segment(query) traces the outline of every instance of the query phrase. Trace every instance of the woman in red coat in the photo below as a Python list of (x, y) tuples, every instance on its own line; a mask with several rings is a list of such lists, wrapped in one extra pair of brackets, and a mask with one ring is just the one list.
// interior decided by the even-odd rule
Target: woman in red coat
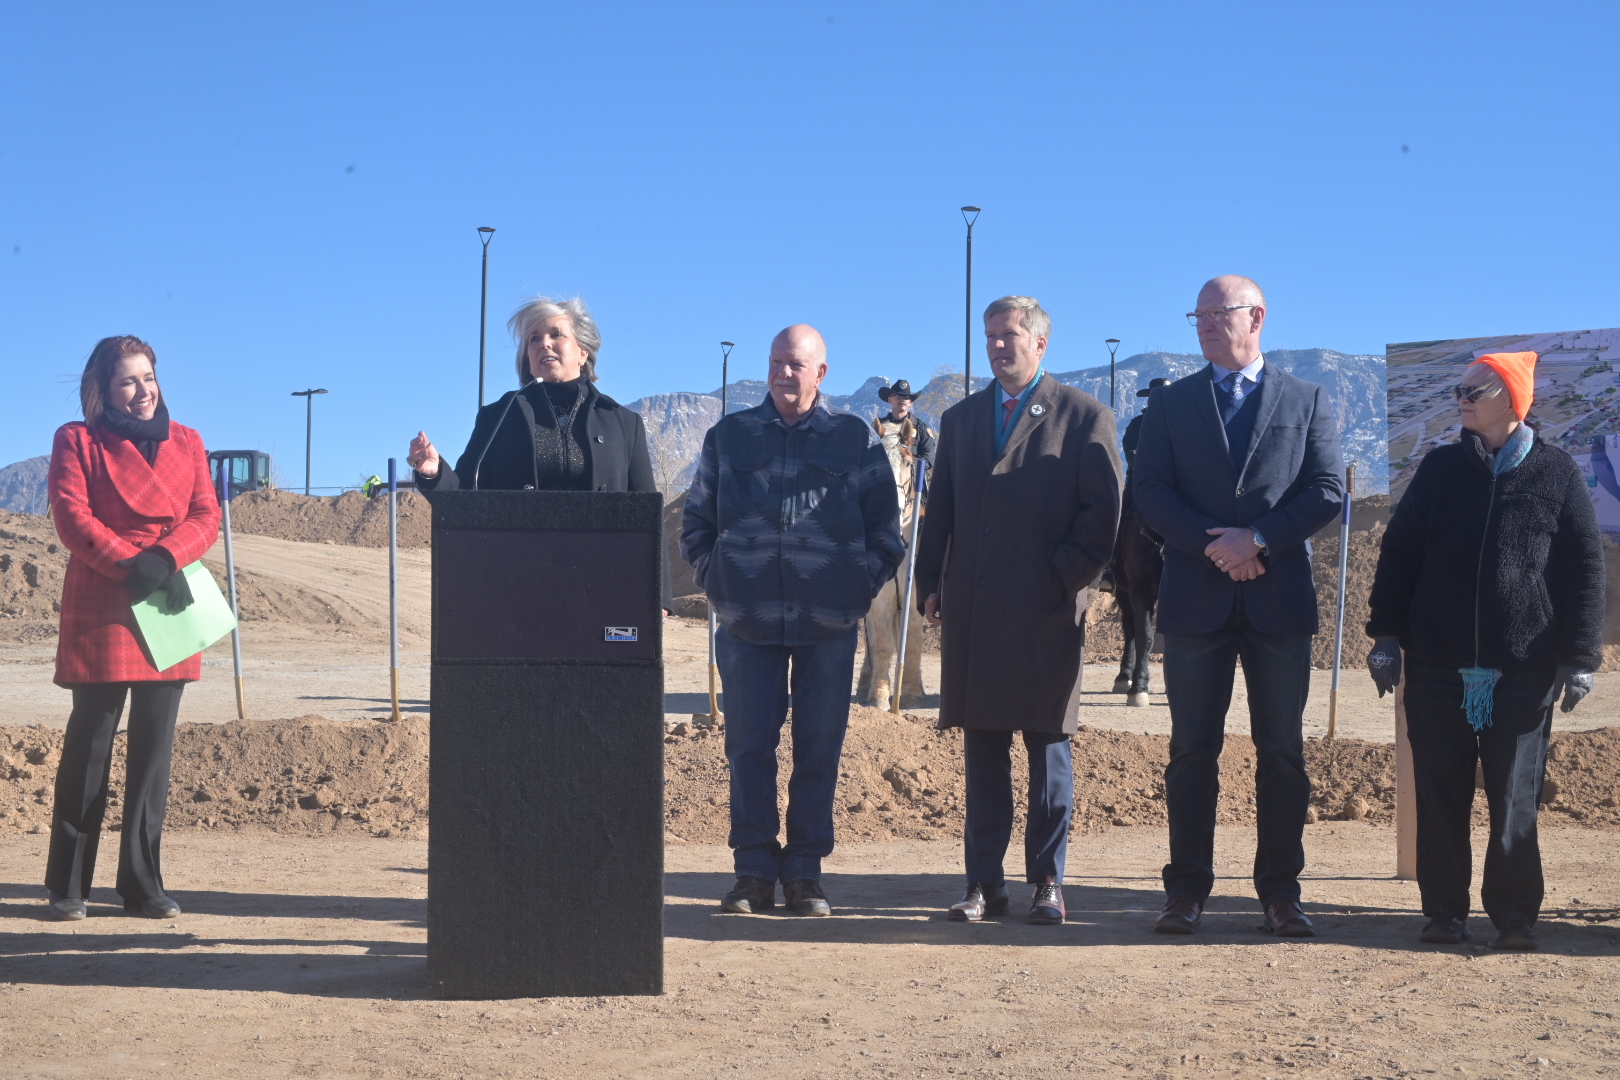
[(85, 366), (80, 389), (84, 421), (66, 424), (56, 431), (49, 473), (49, 501), (58, 534), (71, 554), (64, 582), (55, 682), (72, 691), (73, 704), (55, 784), (55, 803), (46, 877), (51, 915), (63, 919), (84, 919), (108, 794), (113, 739), (127, 696), (130, 700), (125, 804), (116, 887), (128, 911), (154, 918), (173, 918), (181, 909), (164, 893), (160, 864), (161, 831), (166, 810), (172, 742), (183, 685), (200, 677), (200, 653), (160, 672), (146, 656), (130, 606), (165, 588), (168, 610), (181, 610), (192, 601), (179, 570), (197, 560), (216, 541), (221, 517), (202, 440), (195, 430), (170, 422), (155, 375), (155, 352), (137, 337), (121, 336), (99, 341)]

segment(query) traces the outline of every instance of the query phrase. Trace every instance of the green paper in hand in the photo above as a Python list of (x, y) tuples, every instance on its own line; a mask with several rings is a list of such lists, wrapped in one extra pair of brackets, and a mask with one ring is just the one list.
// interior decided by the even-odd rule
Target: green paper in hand
[(161, 609), (166, 596), (164, 590), (157, 590), (146, 599), (132, 605), (134, 617), (151, 660), (159, 671), (163, 671), (204, 650), (235, 629), (237, 622), (211, 573), (198, 561), (184, 568), (183, 572), (195, 601), (181, 613), (170, 614)]

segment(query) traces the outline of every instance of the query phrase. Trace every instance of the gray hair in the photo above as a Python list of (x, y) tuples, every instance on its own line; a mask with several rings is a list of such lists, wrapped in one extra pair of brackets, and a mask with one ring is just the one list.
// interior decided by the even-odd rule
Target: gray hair
[(983, 318), (986, 323), (994, 316), (1010, 311), (1018, 312), (1025, 329), (1035, 338), (1050, 338), (1051, 319), (1034, 297), (1008, 295), (995, 300), (985, 309)]
[(539, 296), (520, 307), (508, 321), (508, 328), (517, 342), (516, 369), (522, 387), (536, 381), (527, 362), (527, 338), (532, 327), (537, 323), (558, 315), (568, 316), (572, 325), (574, 336), (586, 354), (586, 360), (582, 374), (591, 382), (598, 381), (595, 369), (598, 352), (601, 347), (601, 336), (598, 326), (579, 297), (558, 301), (546, 296)]

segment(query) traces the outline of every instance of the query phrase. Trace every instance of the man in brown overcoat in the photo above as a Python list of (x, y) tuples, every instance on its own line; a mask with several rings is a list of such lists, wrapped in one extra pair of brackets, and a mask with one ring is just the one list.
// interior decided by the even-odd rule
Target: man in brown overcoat
[(968, 885), (965, 897), (948, 911), (950, 919), (972, 921), (1006, 912), (1009, 902), (1002, 866), (1014, 820), (1010, 754), (1013, 731), (1022, 731), (1031, 773), (1025, 845), (1027, 879), (1035, 888), (1028, 921), (1037, 924), (1060, 924), (1066, 915), (1061, 886), (1074, 799), (1069, 738), (1077, 727), (1084, 627), (1077, 615), (1077, 596), (1095, 580), (1111, 556), (1120, 508), (1121, 478), (1114, 414), (1091, 396), (1047, 377), (1041, 367), (1051, 320), (1034, 298), (1009, 296), (991, 303), (983, 316), (993, 383), (945, 411), (915, 572), (924, 615), (944, 624), (940, 726), (964, 728), (967, 818), (964, 845)]

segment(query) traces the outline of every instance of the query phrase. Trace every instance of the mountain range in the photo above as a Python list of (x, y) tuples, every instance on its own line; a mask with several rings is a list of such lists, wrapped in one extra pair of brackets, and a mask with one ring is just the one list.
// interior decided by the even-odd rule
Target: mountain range
[[(1326, 388), (1334, 408), (1346, 462), (1355, 465), (1357, 495), (1387, 492), (1387, 415), (1385, 405), (1385, 361), (1380, 355), (1345, 354), (1325, 349), (1267, 351), (1267, 362)], [(657, 483), (670, 496), (689, 486), (705, 432), (721, 415), (720, 389), (708, 392), (681, 392), (651, 395), (626, 404), (644, 417)], [(1115, 409), (1120, 433), (1146, 402), (1135, 394), (1153, 378), (1179, 379), (1200, 370), (1208, 363), (1198, 354), (1146, 352), (1119, 361), (1114, 371)], [(937, 429), (940, 413), (963, 396), (961, 373), (936, 373), (919, 392), (915, 411)], [(873, 419), (889, 410), (876, 392), (893, 381), (887, 375), (869, 377), (854, 393), (825, 396), (829, 408)], [(1049, 372), (1047, 376), (1108, 402), (1110, 373), (1107, 364), (1068, 372)], [(760, 404), (768, 390), (763, 380), (737, 380), (726, 386), (726, 410), (736, 411)], [(988, 375), (973, 378), (975, 392), (990, 384)], [(910, 378), (903, 371), (893, 378)]]
[[(1387, 493), (1387, 423), (1384, 356), (1344, 354), (1324, 349), (1268, 351), (1267, 362), (1326, 387), (1336, 413), (1345, 459), (1357, 467), (1356, 494)], [(721, 389), (705, 392), (678, 392), (650, 395), (626, 404), (644, 417), (656, 480), (667, 497), (689, 486), (705, 433), (721, 415)], [(1146, 401), (1135, 394), (1153, 378), (1178, 379), (1201, 369), (1207, 362), (1198, 354), (1146, 352), (1119, 361), (1115, 370), (1116, 415), (1120, 432)], [(0, 510), (44, 514), (49, 456), (40, 456), (0, 468)], [(963, 396), (961, 375), (942, 368), (920, 390), (915, 411), (937, 429), (940, 413)], [(870, 420), (888, 412), (877, 391), (893, 381), (888, 375), (873, 375), (851, 394), (826, 396), (828, 407)], [(1048, 376), (1107, 402), (1109, 395), (1109, 367), (1103, 365), (1067, 372), (1049, 372)], [(725, 387), (728, 411), (751, 408), (763, 401), (768, 389), (764, 380), (735, 380)], [(975, 392), (989, 384), (988, 375), (973, 378)], [(897, 370), (894, 378), (912, 378), (914, 372)]]

